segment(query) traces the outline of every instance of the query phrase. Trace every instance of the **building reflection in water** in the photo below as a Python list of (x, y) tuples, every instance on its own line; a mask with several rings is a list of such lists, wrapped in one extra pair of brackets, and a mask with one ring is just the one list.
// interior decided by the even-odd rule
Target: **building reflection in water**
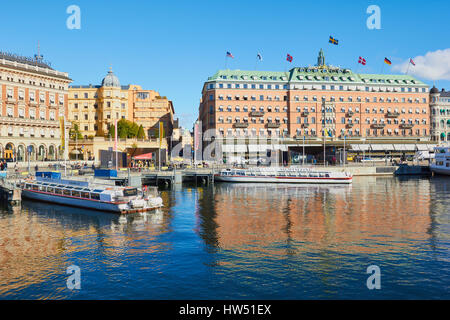
[(374, 177), (362, 180), (354, 179), (353, 186), (238, 184), (216, 184), (213, 192), (204, 195), (199, 201), (198, 216), (199, 214), (200, 235), (208, 246), (227, 250), (255, 246), (260, 248), (259, 254), (265, 254), (282, 255), (314, 250), (333, 250), (360, 253), (371, 253), (402, 250), (407, 250), (411, 240), (424, 240), (430, 237), (429, 230), (431, 222), (430, 209), (430, 180), (420, 180), (404, 182), (397, 179)]
[[(54, 280), (56, 274), (65, 276), (66, 269), (75, 259), (79, 263), (90, 260), (91, 256), (83, 256), (83, 252), (94, 252), (104, 258), (102, 262), (105, 267), (119, 267), (123, 263), (127, 263), (123, 259), (124, 253), (136, 255), (141, 254), (149, 254), (168, 250), (169, 244), (165, 242), (153, 240), (161, 235), (170, 231), (170, 213), (166, 210), (158, 210), (145, 214), (135, 214), (125, 217), (112, 214), (36, 202), (25, 201), (20, 208), (4, 208), (0, 208), (0, 295), (24, 289), (32, 285), (39, 285), (50, 279)], [(174, 202), (167, 193), (162, 197), (165, 203)], [(58, 298), (56, 289), (54, 296), (39, 298)], [(61, 280), (61, 290), (65, 286), (65, 282)]]

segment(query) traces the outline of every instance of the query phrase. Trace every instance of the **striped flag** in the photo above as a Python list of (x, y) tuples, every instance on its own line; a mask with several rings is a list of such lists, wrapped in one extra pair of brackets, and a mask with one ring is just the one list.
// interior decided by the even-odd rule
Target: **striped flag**
[(391, 65), (392, 64), (390, 60), (387, 58), (385, 58), (384, 61), (386, 64)]
[(287, 54), (287, 56), (286, 60), (290, 62), (294, 61), (293, 60), (293, 57), (289, 54)]
[(234, 58), (234, 57), (231, 52), (227, 51), (226, 53), (226, 57), (229, 57)]
[(414, 67), (416, 65), (414, 61), (410, 58), (410, 62)]

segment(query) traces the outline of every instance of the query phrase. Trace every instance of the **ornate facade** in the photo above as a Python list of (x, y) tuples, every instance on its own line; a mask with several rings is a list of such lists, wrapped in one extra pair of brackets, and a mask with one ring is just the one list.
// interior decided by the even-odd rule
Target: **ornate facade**
[(72, 81), (66, 73), (55, 70), (38, 58), (33, 59), (9, 54), (0, 54), (0, 158), (11, 159), (15, 161), (40, 160), (55, 160), (62, 157), (61, 151), (60, 126), (59, 118), (67, 115), (67, 101), (68, 84)]
[(438, 142), (450, 142), (450, 92), (443, 89), (440, 92), (437, 88), (433, 87), (430, 92), (430, 98), (431, 120), (431, 130), (432, 140)]

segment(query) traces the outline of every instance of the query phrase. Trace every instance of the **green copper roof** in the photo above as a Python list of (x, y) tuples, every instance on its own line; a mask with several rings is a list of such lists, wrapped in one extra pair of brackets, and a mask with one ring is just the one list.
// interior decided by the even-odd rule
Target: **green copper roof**
[(359, 74), (355, 73), (349, 69), (327, 66), (312, 67), (295, 67), (286, 72), (268, 71), (257, 71), (235, 70), (226, 69), (217, 71), (214, 75), (208, 78), (208, 81), (227, 81), (231, 80), (244, 81), (260, 81), (299, 82), (313, 82), (318, 81), (323, 82), (352, 84), (365, 85), (363, 84), (394, 85), (427, 86), (427, 84), (409, 75), (379, 74)]

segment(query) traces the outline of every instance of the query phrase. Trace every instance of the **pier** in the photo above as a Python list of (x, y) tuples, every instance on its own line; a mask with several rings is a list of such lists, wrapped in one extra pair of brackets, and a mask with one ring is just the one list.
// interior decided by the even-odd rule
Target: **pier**
[(17, 187), (16, 186), (14, 181), (9, 181), (5, 179), (1, 179), (0, 182), (0, 197), (3, 201), (1, 202), (6, 201), (9, 205), (16, 206), (21, 204), (21, 189)]

